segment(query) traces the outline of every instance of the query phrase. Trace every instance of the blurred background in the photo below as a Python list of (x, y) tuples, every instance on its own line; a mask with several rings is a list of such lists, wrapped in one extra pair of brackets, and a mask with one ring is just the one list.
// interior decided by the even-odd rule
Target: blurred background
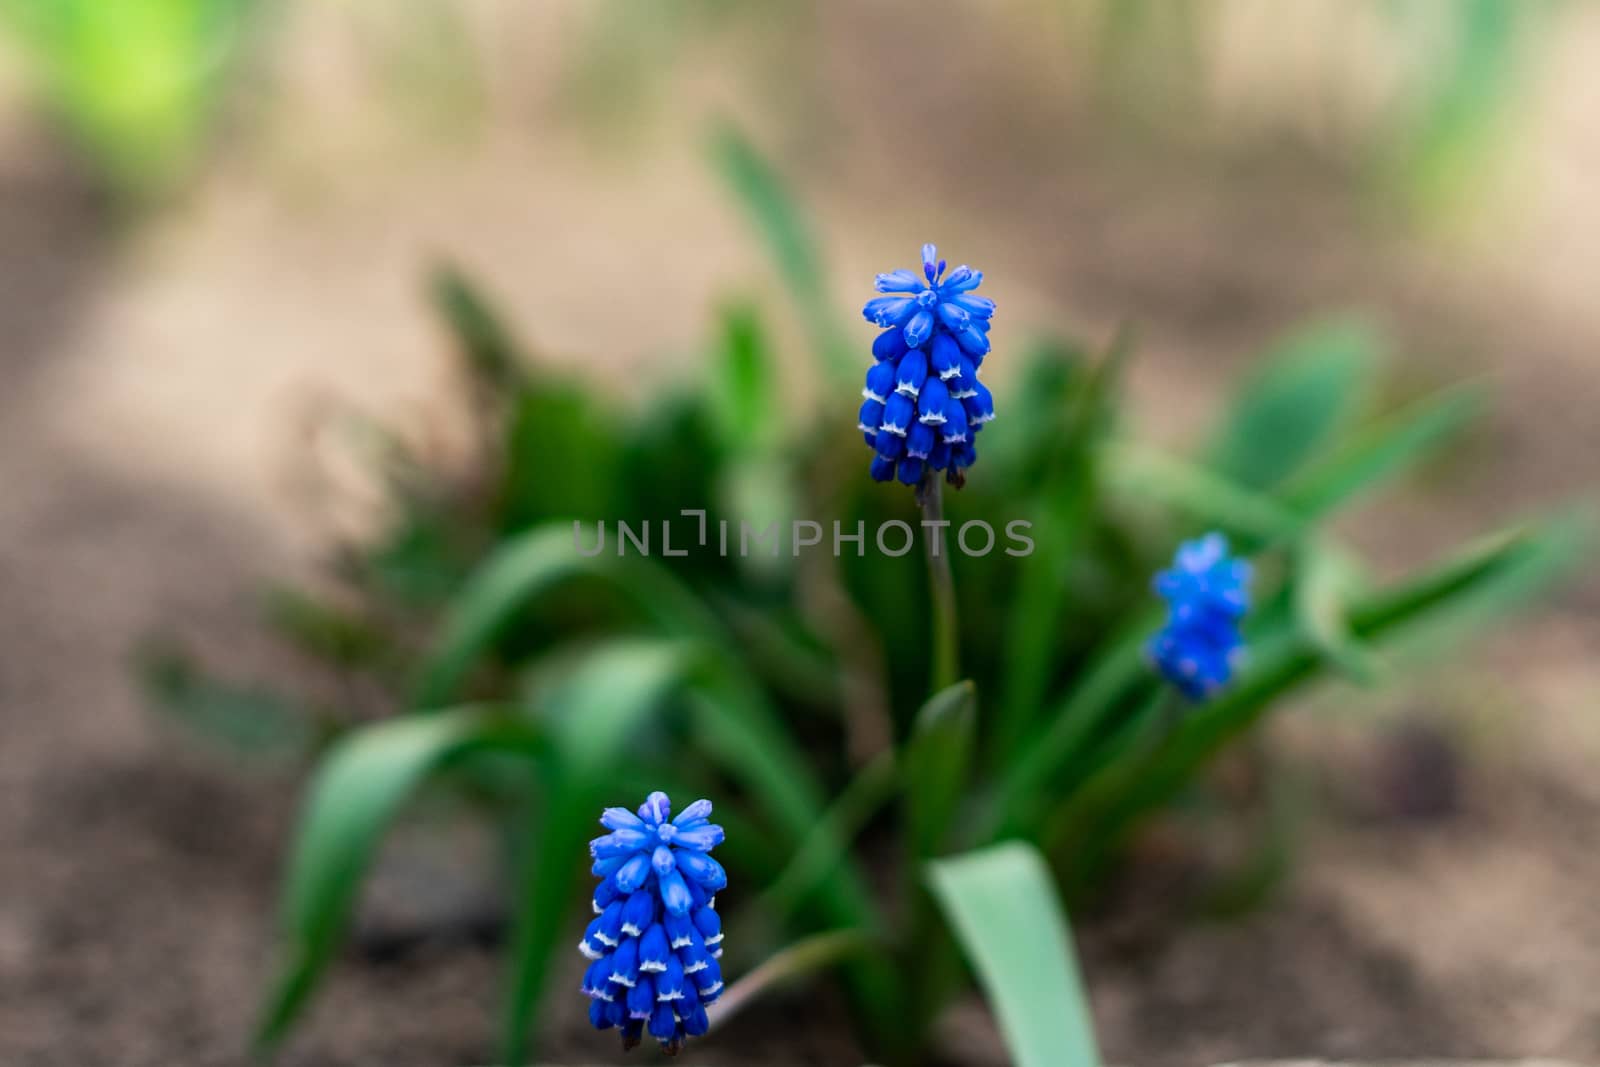
[[(0, 0), (0, 1060), (27, 1063), (238, 1063), (269, 960), (278, 868), (294, 810), (294, 778), (221, 761), (149, 713), (132, 681), (131, 654), (150, 632), (175, 633), (236, 675), (269, 679), (298, 669), (259, 628), (255, 603), (265, 583), (313, 572), (330, 540), (372, 522), (359, 473), (342, 468), (319, 431), (330, 408), (381, 417), (446, 456), (462, 442), (459, 410), (436, 402), (455, 370), (423, 295), (428, 269), (449, 261), (475, 276), (542, 356), (639, 399), (691, 367), (720, 301), (753, 297), (773, 312), (797, 397), (819, 378), (805, 334), (715, 156), (717, 130), (737, 127), (784, 177), (820, 229), (823, 295), (848, 311), (868, 294), (872, 272), (909, 264), (925, 239), (984, 269), (1012, 340), (1050, 328), (1099, 344), (1129, 323), (1141, 342), (1131, 381), (1140, 429), (1161, 441), (1184, 443), (1255, 352), (1307, 319), (1354, 315), (1389, 339), (1402, 389), (1478, 377), (1493, 385), (1494, 415), (1472, 440), (1343, 531), (1372, 558), (1397, 569), (1504, 515), (1593, 491), (1600, 457), (1600, 302), (1600, 10), (1591, 4), (1505, 0), (1225, 0), (1204, 4), (1023, 0), (976, 4), (433, 0)], [(1600, 586), (1586, 577), (1455, 665), (1373, 694), (1332, 688), (1278, 719), (1262, 743), (1307, 783), (1292, 872), (1259, 906), (1176, 921), (1160, 904), (1187, 872), (1157, 833), (1102, 912), (1081, 920), (1087, 975), (1108, 1061), (1153, 1066), (1271, 1055), (1600, 1057), (1600, 905), (1595, 902)], [(496, 965), (486, 947), (467, 937), (343, 963), (284, 1063), (465, 1063), (488, 1058)], [(483, 896), (465, 836), (462, 860), (407, 875), (469, 914)], [(961, 1062), (1000, 1062), (985, 1016), (975, 1010), (953, 1039)], [(990, 366), (1003, 403), (1005, 341)], [(406, 868), (403, 835), (384, 862)]]

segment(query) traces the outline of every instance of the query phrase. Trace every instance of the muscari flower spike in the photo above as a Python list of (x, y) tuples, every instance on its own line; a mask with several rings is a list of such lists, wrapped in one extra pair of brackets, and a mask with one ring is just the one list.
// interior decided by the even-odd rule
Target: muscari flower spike
[(709, 1025), (706, 1009), (724, 990), (720, 967), (722, 930), (713, 895), (727, 884), (726, 871), (707, 853), (724, 839), (724, 829), (709, 822), (713, 804), (701, 798), (672, 818), (670, 798), (654, 791), (636, 813), (623, 808), (606, 808), (599, 822), (611, 832), (590, 841), (594, 875), (600, 878), (592, 900), (595, 914), (577, 948), (591, 961), (580, 988), (591, 998), (590, 1022), (597, 1030), (620, 1028), (624, 1050), (637, 1046), (646, 1031), (671, 1055), (679, 1051), (687, 1038), (704, 1035)]
[(984, 275), (964, 265), (950, 271), (932, 243), (922, 247), (922, 278), (908, 270), (877, 274), (875, 288), (884, 295), (868, 301), (862, 311), (867, 320), (885, 329), (871, 346), (876, 362), (867, 374), (858, 424), (875, 455), (869, 471), (875, 480), (917, 485), (927, 470), (944, 472), (948, 481), (959, 488), (965, 481), (964, 471), (977, 461), (976, 438), (982, 427), (995, 416), (992, 394), (977, 376), (990, 347), (988, 335), (995, 306), (992, 300), (974, 294)]
[(1153, 589), (1168, 603), (1168, 622), (1147, 644), (1147, 654), (1154, 668), (1192, 702), (1208, 700), (1229, 683), (1245, 652), (1239, 624), (1249, 609), (1252, 568), (1247, 561), (1230, 556), (1228, 541), (1221, 533), (1213, 533), (1181, 545), (1170, 569), (1158, 573)]

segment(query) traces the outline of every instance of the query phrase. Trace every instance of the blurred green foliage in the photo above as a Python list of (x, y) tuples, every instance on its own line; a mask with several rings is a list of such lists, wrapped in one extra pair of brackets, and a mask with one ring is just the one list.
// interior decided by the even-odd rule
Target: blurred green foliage
[(200, 152), (225, 91), (225, 78), (232, 70), (245, 31), (257, 14), (259, 0), (0, 0), (0, 29), (14, 33), (46, 108), (61, 121), (98, 172), (113, 185), (139, 192), (158, 190), (186, 171)]
[[(535, 1025), (553, 954), (571, 941), (592, 819), (603, 804), (658, 788), (716, 797), (736, 886), (731, 974), (795, 938), (848, 933), (877, 947), (845, 956), (796, 950), (783, 958), (837, 966), (868, 1049), (884, 1063), (916, 1063), (939, 1009), (959, 987), (963, 953), (993, 998), (1018, 1062), (1041, 1062), (1040, 987), (1010, 980), (992, 947), (1065, 926), (1043, 871), (1073, 900), (1096, 887), (1132, 831), (1185, 791), (1204, 787), (1206, 763), (1302, 685), (1329, 676), (1377, 682), (1424, 650), (1505, 615), (1579, 558), (1589, 524), (1579, 512), (1526, 520), (1398, 581), (1379, 584), (1325, 521), (1444, 447), (1481, 407), (1478, 393), (1451, 388), (1391, 411), (1375, 406), (1385, 355), (1374, 333), (1347, 322), (1313, 324), (1270, 349), (1193, 457), (1164, 452), (1132, 436), (1121, 387), (1132, 346), (1122, 338), (1100, 354), (1058, 338), (1012, 349), (1018, 369), (967, 489), (948, 500), (951, 520), (1032, 521), (1034, 554), (954, 557), (964, 683), (928, 695), (929, 579), (918, 557), (822, 550), (742, 560), (697, 547), (682, 509), (705, 509), (712, 547), (719, 524), (797, 516), (854, 525), (918, 519), (909, 491), (870, 482), (853, 417), (860, 369), (828, 364), (821, 353), (844, 329), (820, 297), (799, 293), (829, 400), (818, 414), (794, 404), (758, 307), (726, 304), (699, 381), (658, 383), (636, 407), (594, 384), (540, 367), (465, 277), (443, 268), (431, 292), (457, 343), (479, 447), (466, 469), (435, 467), (396, 443), (373, 474), (387, 483), (390, 519), (378, 537), (339, 552), (335, 598), (307, 592), (274, 596), (268, 621), (328, 668), (387, 694), (393, 717), (348, 729), (327, 749), (325, 729), (305, 732), (318, 768), (307, 796), (284, 901), (285, 959), (259, 1035), (270, 1046), (287, 1032), (337, 947), (373, 845), (417, 785), (450, 767), (448, 781), (485, 799), (505, 833), (514, 880), (504, 1059), (518, 1062)], [(1141, 646), (1160, 620), (1147, 583), (1181, 536), (1221, 528), (1261, 564), (1248, 663), (1233, 689), (1206, 706), (1183, 710), (1145, 665)], [(730, 131), (714, 155), (787, 273), (821, 261), (804, 215), (764, 164)], [(237, 740), (238, 693), (169, 661), (155, 689), (191, 724)], [(652, 555), (619, 549), (617, 522), (653, 532)], [(1033, 977), (1072, 998), (1077, 976), (1052, 966)], [(588, 549), (602, 521), (612, 536), (596, 556), (576, 551), (574, 520)], [(1090, 1067), (1094, 1047), (1086, 1030), (1073, 1039), (1073, 1064)], [(664, 520), (688, 555), (661, 557)], [(882, 890), (884, 863), (900, 873), (888, 901)]]

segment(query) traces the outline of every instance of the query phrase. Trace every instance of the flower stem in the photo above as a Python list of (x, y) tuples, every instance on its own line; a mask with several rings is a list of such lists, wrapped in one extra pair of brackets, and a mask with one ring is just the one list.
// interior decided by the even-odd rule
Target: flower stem
[(916, 496), (922, 509), (929, 571), (933, 654), (931, 692), (940, 692), (960, 680), (958, 652), (956, 603), (948, 552), (947, 523), (943, 515), (942, 482), (938, 471), (926, 470)]

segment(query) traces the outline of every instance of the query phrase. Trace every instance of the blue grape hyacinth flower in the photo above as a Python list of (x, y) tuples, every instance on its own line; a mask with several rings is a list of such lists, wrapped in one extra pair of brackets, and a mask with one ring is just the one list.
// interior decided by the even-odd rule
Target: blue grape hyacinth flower
[(1251, 564), (1230, 556), (1228, 540), (1218, 532), (1180, 545), (1171, 568), (1156, 575), (1153, 589), (1168, 603), (1168, 623), (1150, 640), (1146, 652), (1155, 669), (1191, 701), (1200, 702), (1211, 698), (1231, 681), (1245, 651), (1239, 624), (1250, 608)]
[(977, 376), (991, 345), (988, 338), (995, 301), (974, 294), (984, 275), (964, 265), (950, 271), (933, 244), (922, 248), (922, 277), (906, 269), (877, 275), (875, 287), (882, 295), (867, 302), (862, 311), (867, 320), (885, 329), (873, 343), (874, 365), (867, 373), (858, 425), (875, 454), (869, 471), (875, 480), (917, 485), (927, 471), (944, 472), (950, 484), (961, 487), (965, 470), (977, 461), (975, 438), (995, 413), (992, 395)]
[(708, 853), (725, 839), (722, 827), (710, 823), (711, 801), (698, 799), (673, 818), (670, 799), (663, 792), (653, 792), (635, 814), (624, 808), (606, 808), (599, 822), (611, 832), (590, 841), (594, 875), (600, 878), (593, 897), (594, 918), (577, 947), (591, 962), (580, 987), (591, 999), (590, 1022), (597, 1030), (620, 1029), (625, 1050), (635, 1047), (647, 1031), (670, 1055), (679, 1051), (687, 1038), (704, 1035), (710, 1025), (706, 1010), (724, 990), (720, 967), (722, 930), (713, 895), (727, 884), (726, 872)]

